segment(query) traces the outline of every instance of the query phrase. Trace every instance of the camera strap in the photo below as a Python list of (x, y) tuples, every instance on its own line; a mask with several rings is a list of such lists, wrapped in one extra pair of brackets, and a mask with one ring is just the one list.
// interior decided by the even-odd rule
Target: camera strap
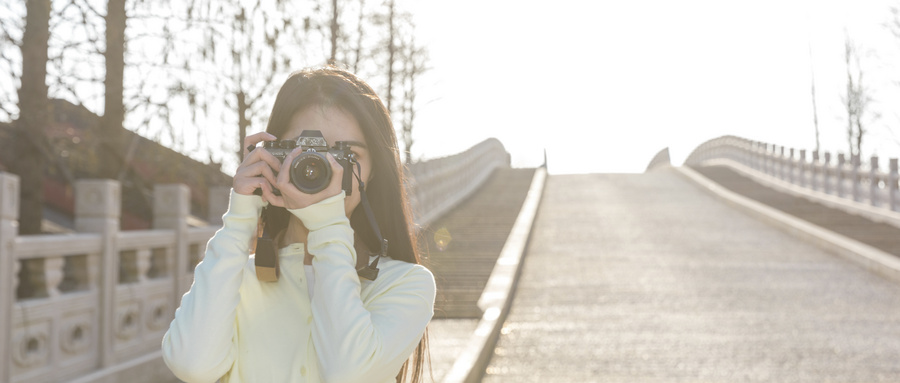
[[(365, 185), (360, 176), (361, 168), (359, 162), (355, 161), (357, 172), (353, 172), (359, 183), (360, 200), (363, 208), (374, 234), (380, 245), (379, 253), (374, 254), (375, 260), (370, 263), (369, 259), (366, 260), (367, 266), (356, 269), (359, 277), (374, 281), (377, 277), (379, 272), (377, 265), (381, 256), (386, 256), (388, 247), (388, 240), (383, 237), (381, 233), (377, 222), (369, 204), (365, 190)], [(351, 172), (353, 171), (351, 167)]]
[[(273, 238), (268, 225), (264, 225), (262, 236), (257, 238), (257, 243), (255, 255), (255, 266), (257, 277), (260, 281), (273, 282), (277, 281), (280, 275), (275, 239)], [(380, 272), (377, 266), (381, 256), (387, 255), (388, 240), (383, 238), (373, 212), (367, 199), (364, 183), (359, 175), (361, 168), (360, 163), (354, 162), (358, 171), (354, 172), (352, 166), (350, 170), (358, 180), (361, 203), (372, 230), (380, 244), (379, 252), (374, 254), (376, 260), (366, 259), (366, 265), (357, 269), (358, 276), (369, 280), (375, 280)]]
[(280, 275), (275, 239), (273, 238), (268, 225), (264, 225), (262, 236), (257, 238), (256, 249), (254, 257), (255, 269), (258, 280), (268, 282), (273, 282), (277, 281)]

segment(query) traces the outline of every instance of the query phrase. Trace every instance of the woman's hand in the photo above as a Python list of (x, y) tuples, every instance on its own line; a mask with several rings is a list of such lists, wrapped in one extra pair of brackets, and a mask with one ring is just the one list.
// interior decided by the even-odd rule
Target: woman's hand
[(330, 153), (324, 153), (332, 169), (332, 177), (326, 188), (319, 192), (314, 194), (307, 194), (302, 192), (293, 185), (290, 180), (290, 167), (295, 157), (302, 153), (302, 148), (298, 147), (291, 152), (284, 160), (279, 171), (276, 179), (275, 186), (280, 192), (282, 196), (277, 196), (273, 195), (267, 196), (264, 189), (264, 197), (270, 204), (291, 209), (297, 209), (304, 208), (333, 196), (337, 195), (342, 192), (343, 167), (338, 163)]
[(233, 188), (237, 194), (252, 195), (256, 189), (261, 189), (263, 199), (267, 201), (271, 201), (273, 197), (277, 197), (273, 193), (273, 186), (277, 181), (275, 173), (279, 170), (282, 164), (273, 155), (263, 148), (256, 148), (252, 152), (247, 149), (263, 141), (275, 141), (277, 137), (265, 132), (261, 132), (246, 137), (243, 144), (243, 148), (244, 159), (237, 169), (233, 178)]

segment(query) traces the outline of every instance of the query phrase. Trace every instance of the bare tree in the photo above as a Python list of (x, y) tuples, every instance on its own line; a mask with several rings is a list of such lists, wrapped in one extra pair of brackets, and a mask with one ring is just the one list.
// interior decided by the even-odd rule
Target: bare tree
[(18, 98), (17, 93), (21, 76), (21, 56), (22, 34), (24, 30), (25, 11), (25, 2), (0, 2), (0, 121), (12, 121), (18, 119)]
[(865, 126), (880, 116), (876, 113), (872, 113), (869, 109), (873, 100), (871, 96), (871, 90), (864, 82), (864, 71), (861, 64), (862, 49), (852, 41), (849, 34), (845, 34), (845, 43), (844, 56), (846, 68), (846, 89), (845, 94), (841, 96), (847, 115), (847, 136), (849, 148), (851, 155), (861, 156), (863, 139), (867, 131)]
[(125, 58), (126, 0), (108, 0), (105, 18), (105, 48), (104, 55), (106, 72), (104, 78), (104, 112), (101, 122), (102, 137), (107, 143), (102, 153), (108, 158), (100, 163), (104, 164), (102, 176), (106, 178), (120, 179), (124, 168), (130, 160), (120, 161), (123, 156), (124, 140), (124, 121), (125, 117), (124, 94), (124, 80)]
[(393, 111), (392, 107), (394, 78), (395, 73), (394, 68), (395, 62), (396, 48), (395, 41), (397, 37), (396, 20), (396, 13), (395, 0), (387, 0), (388, 14), (387, 20), (388, 28), (387, 42), (386, 45), (388, 53), (388, 58), (385, 66), (387, 71), (386, 90), (386, 106), (389, 112)]
[(227, 2), (209, 1), (217, 5), (209, 19), (228, 21), (224, 23), (209, 23), (204, 32), (208, 39), (205, 49), (209, 50), (219, 75), (218, 86), (225, 98), (224, 105), (237, 114), (237, 124), (238, 132), (236, 154), (240, 160), (242, 153), (241, 144), (251, 124), (263, 124), (268, 107), (280, 85), (275, 79), (291, 69), (291, 59), (299, 50), (309, 23), (305, 23), (298, 28), (292, 21), (300, 12), (290, 8), (288, 2), (255, 0), (255, 2), (231, 1)]
[(365, 0), (359, 0), (359, 5), (357, 21), (356, 42), (354, 48), (354, 52), (353, 61), (351, 67), (354, 73), (358, 72), (362, 54), (363, 44), (365, 12), (365, 7), (366, 5)]
[(401, 138), (404, 145), (405, 160), (406, 164), (411, 164), (413, 160), (411, 149), (414, 143), (413, 132), (417, 108), (416, 102), (417, 94), (417, 79), (427, 71), (427, 52), (424, 47), (418, 46), (415, 39), (415, 26), (410, 17), (406, 19), (407, 29), (404, 40), (401, 46), (402, 58), (402, 64), (400, 73), (403, 96), (401, 100), (400, 115)]
[(337, 63), (337, 54), (340, 37), (340, 30), (338, 0), (332, 0), (331, 8), (332, 10), (332, 15), (330, 23), (330, 55), (328, 61), (329, 64), (333, 65)]
[(811, 95), (814, 128), (815, 130), (815, 152), (820, 152), (820, 134), (818, 120), (818, 116), (816, 98), (816, 88), (815, 71), (812, 47), (811, 41), (808, 41), (808, 49), (810, 64), (810, 73)]
[(19, 117), (15, 125), (20, 144), (15, 146), (16, 152), (13, 170), (20, 178), (21, 188), (19, 230), (21, 234), (33, 234), (41, 232), (43, 197), (43, 179), (45, 165), (50, 154), (45, 133), (46, 127), (50, 121), (51, 110), (48, 99), (47, 74), (48, 50), (50, 34), (50, 24), (51, 4), (50, 0), (33, 0), (26, 3), (26, 18), (21, 45), (22, 68), (21, 83), (18, 93), (19, 107)]

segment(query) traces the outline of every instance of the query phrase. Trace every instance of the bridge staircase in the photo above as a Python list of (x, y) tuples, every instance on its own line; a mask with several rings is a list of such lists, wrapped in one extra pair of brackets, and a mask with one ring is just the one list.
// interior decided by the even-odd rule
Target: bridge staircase
[(729, 167), (720, 165), (694, 166), (694, 170), (731, 191), (821, 227), (876, 248), (893, 255), (900, 256), (900, 228), (887, 224), (878, 222), (815, 202), (785, 193), (779, 192), (763, 185), (741, 174)]
[(479, 318), (483, 315), (477, 303), (524, 201), (533, 177), (534, 169), (497, 168), (484, 185), (460, 205), (427, 227), (420, 237), (420, 246), (426, 249), (424, 263), (435, 275), (438, 293), (435, 305), (435, 318)]

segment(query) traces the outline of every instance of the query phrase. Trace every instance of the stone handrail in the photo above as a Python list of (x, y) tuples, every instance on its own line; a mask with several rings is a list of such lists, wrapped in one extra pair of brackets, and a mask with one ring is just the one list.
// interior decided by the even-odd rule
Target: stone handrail
[(843, 153), (834, 158), (828, 151), (821, 155), (817, 152), (812, 152), (811, 158), (807, 158), (807, 151), (753, 141), (733, 136), (724, 136), (706, 142), (697, 147), (685, 161), (685, 165), (693, 166), (716, 160), (729, 160), (788, 184), (869, 207), (895, 212), (900, 211), (900, 193), (898, 193), (898, 159), (890, 158), (887, 172), (881, 169), (878, 156), (871, 156), (869, 163), (862, 163), (856, 154), (848, 160)]
[[(0, 338), (0, 382), (61, 381), (90, 382), (110, 381), (149, 382), (169, 381), (173, 378), (161, 359), (160, 343), (184, 292), (188, 290), (193, 280), (193, 269), (202, 258), (206, 243), (216, 231), (228, 200), (229, 188), (214, 188), (210, 193), (211, 226), (194, 228), (187, 225), (190, 209), (188, 188), (183, 185), (157, 185), (154, 191), (153, 230), (120, 231), (121, 207), (120, 184), (109, 180), (80, 180), (75, 183), (75, 234), (19, 236), (17, 230), (19, 188), (17, 176), (0, 172)], [(481, 185), (496, 167), (509, 165), (509, 156), (497, 140), (492, 138), (462, 153), (413, 165), (409, 171), (410, 193), (418, 224), (425, 225), (462, 200)]]
[(668, 147), (658, 152), (651, 160), (646, 168), (645, 173), (655, 169), (665, 167), (671, 166), (671, 161)]
[(490, 138), (461, 153), (414, 164), (408, 168), (409, 182), (408, 189), (413, 208), (416, 224), (422, 228), (463, 200), (483, 183), (497, 167), (510, 167), (510, 157), (498, 139)]

